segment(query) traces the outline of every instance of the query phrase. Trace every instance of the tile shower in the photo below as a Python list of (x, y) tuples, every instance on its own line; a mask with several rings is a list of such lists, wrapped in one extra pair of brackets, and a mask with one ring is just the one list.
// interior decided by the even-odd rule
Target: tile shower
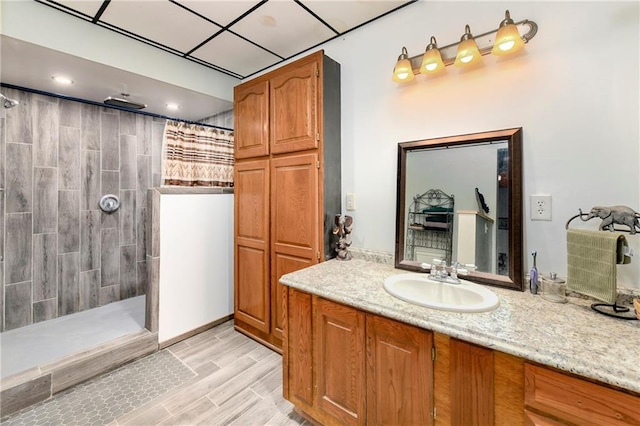
[[(145, 257), (145, 225), (147, 209), (147, 188), (160, 185), (161, 149), (164, 120), (138, 114), (2, 87), (3, 94), (20, 102), (18, 106), (0, 111), (0, 281), (1, 331), (9, 330), (144, 294), (147, 280)], [(98, 209), (98, 201), (103, 194), (115, 194), (121, 198), (121, 208), (116, 213), (107, 214)]]

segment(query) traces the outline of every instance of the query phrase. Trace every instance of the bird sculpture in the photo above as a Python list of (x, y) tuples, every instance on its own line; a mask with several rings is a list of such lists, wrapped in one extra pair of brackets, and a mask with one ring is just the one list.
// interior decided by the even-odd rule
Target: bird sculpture
[(485, 201), (483, 194), (479, 192), (478, 188), (476, 186), (475, 190), (476, 198), (478, 205), (479, 208), (486, 214), (488, 214), (490, 210)]

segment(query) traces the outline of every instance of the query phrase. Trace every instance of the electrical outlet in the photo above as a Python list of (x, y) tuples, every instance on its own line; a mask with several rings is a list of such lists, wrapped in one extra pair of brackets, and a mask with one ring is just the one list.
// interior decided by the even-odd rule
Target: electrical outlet
[(539, 194), (530, 196), (531, 211), (531, 220), (551, 221), (551, 195), (543, 195)]
[(347, 193), (346, 196), (346, 210), (349, 211), (353, 211), (356, 209), (355, 204), (355, 193)]

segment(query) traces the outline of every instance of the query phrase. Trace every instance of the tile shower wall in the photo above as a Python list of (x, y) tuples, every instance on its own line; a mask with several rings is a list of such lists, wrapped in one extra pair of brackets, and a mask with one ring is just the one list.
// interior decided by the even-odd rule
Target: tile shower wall
[[(161, 149), (164, 120), (133, 113), (11, 89), (2, 88), (2, 93), (21, 102), (17, 107), (0, 111), (0, 290), (0, 331), (8, 330), (99, 306), (145, 293), (147, 282), (145, 250), (145, 224), (147, 216), (147, 189), (160, 183)], [(103, 194), (117, 194), (121, 200), (121, 208), (116, 213), (107, 214), (99, 210), (98, 203)]]
[(229, 110), (225, 111), (209, 117), (199, 120), (201, 122), (207, 124), (223, 127), (230, 129), (234, 129), (234, 115), (233, 108)]

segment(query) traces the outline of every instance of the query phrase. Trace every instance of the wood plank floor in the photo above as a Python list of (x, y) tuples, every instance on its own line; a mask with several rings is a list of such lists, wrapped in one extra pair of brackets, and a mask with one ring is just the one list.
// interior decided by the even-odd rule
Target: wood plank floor
[(195, 372), (196, 376), (161, 396), (112, 421), (110, 426), (133, 425), (248, 425), (305, 425), (305, 420), (293, 412), (293, 406), (282, 397), (282, 364), (280, 355), (239, 333), (233, 329), (233, 320), (168, 347), (165, 351), (169, 351)]

